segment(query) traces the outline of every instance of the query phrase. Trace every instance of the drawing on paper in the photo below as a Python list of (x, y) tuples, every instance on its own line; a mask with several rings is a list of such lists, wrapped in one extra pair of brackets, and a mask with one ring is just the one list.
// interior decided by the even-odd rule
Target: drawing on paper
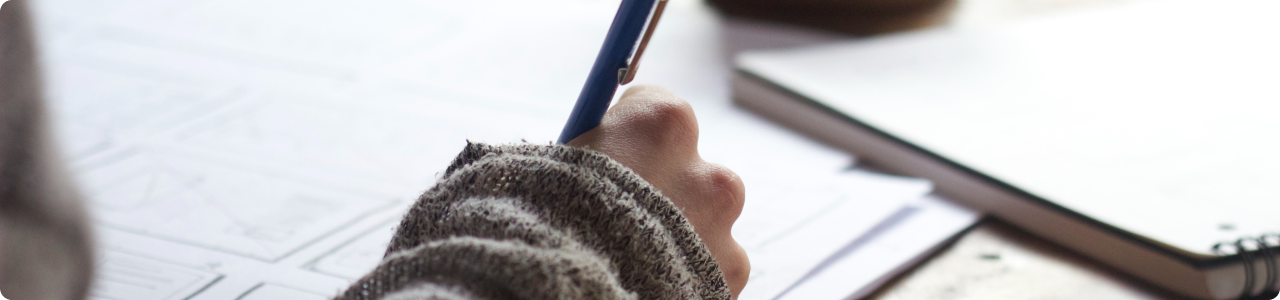
[(394, 219), (379, 225), (372, 230), (362, 234), (312, 262), (305, 267), (316, 272), (340, 277), (351, 280), (356, 280), (373, 270), (383, 258), (388, 245), (392, 239), (397, 226), (400, 222), (399, 218)]
[(324, 300), (329, 298), (323, 295), (299, 289), (268, 283), (260, 283), (239, 296), (235, 300), (263, 300), (286, 299), (311, 300)]
[(99, 259), (95, 283), (90, 293), (90, 298), (96, 300), (151, 300), (184, 299), (219, 281), (223, 276), (215, 273), (134, 255), (105, 250)]
[(275, 261), (302, 247), (392, 203), (388, 197), (375, 195), (357, 195), (319, 187), (323, 184), (305, 184), (266, 172), (250, 171), (231, 163), (185, 157), (178, 152), (157, 150), (143, 151), (139, 150), (81, 172), (81, 180), (87, 187), (93, 213), (99, 223), (108, 227), (240, 255), (264, 261)]

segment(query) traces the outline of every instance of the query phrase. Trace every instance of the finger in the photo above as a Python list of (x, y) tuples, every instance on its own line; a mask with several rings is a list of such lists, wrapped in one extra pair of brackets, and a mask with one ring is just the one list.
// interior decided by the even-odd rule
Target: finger
[(718, 264), (731, 290), (736, 294), (745, 284), (749, 276), (751, 267), (748, 255), (744, 249), (734, 240), (730, 237), (726, 236), (714, 236), (706, 237), (699, 235), (711, 254)]
[(745, 187), (742, 179), (735, 173), (722, 165), (704, 162), (699, 159), (698, 163), (692, 165), (687, 171), (685, 179), (678, 182), (683, 186), (675, 189), (684, 193), (675, 202), (682, 210), (719, 264), (732, 293), (736, 296), (746, 283), (751, 267), (746, 253), (731, 235), (732, 226), (740, 214), (745, 203)]
[(700, 161), (688, 170), (688, 177), (680, 182), (686, 186), (678, 189), (684, 191), (690, 191), (695, 194), (685, 195), (687, 200), (681, 201), (682, 209), (690, 213), (699, 214), (695, 228), (709, 234), (728, 234), (733, 224), (740, 215), (745, 203), (745, 186), (741, 178), (734, 172), (722, 165)]
[(636, 86), (627, 90), (618, 102), (605, 116), (608, 124), (647, 144), (647, 149), (662, 151), (679, 151), (683, 153), (696, 153), (698, 130), (697, 120), (691, 105), (663, 88), (655, 86)]
[(713, 257), (719, 265), (724, 276), (731, 293), (732, 298), (736, 299), (746, 284), (749, 278), (751, 267), (749, 258), (745, 250), (741, 246), (731, 239), (727, 242), (732, 244), (718, 246), (714, 249), (722, 249), (719, 254), (713, 253)]
[(672, 185), (668, 183), (679, 179), (691, 164), (700, 162), (697, 152), (697, 121), (690, 104), (662, 88), (653, 86), (638, 86), (627, 90), (617, 104), (608, 111), (599, 126), (571, 141), (568, 145), (585, 147), (602, 152), (638, 173), (661, 191), (669, 191)]
[[(618, 143), (624, 140), (637, 142), (648, 147), (632, 149), (649, 149), (661, 145), (696, 146), (698, 130), (697, 121), (691, 106), (686, 102), (661, 87), (640, 85), (627, 89), (617, 103), (607, 111), (600, 125), (566, 144), (573, 146), (601, 146), (605, 143)], [(680, 143), (655, 143), (663, 140), (676, 140)]]

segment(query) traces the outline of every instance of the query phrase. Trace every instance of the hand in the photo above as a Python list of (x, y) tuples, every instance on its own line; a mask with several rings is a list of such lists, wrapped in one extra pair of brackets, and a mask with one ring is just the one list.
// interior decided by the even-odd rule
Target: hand
[(690, 105), (664, 89), (652, 86), (637, 86), (627, 90), (616, 105), (609, 109), (599, 126), (570, 141), (567, 145), (600, 151), (633, 170), (673, 201), (691, 223), (718, 263), (735, 299), (747, 282), (750, 266), (746, 253), (731, 236), (730, 229), (742, 210), (745, 196), (743, 183), (737, 175), (725, 167), (703, 161), (697, 152), (698, 129), (697, 122)]

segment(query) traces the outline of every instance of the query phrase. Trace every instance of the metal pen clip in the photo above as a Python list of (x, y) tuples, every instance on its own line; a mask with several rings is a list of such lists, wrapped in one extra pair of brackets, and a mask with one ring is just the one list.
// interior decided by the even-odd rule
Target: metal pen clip
[(668, 0), (658, 0), (650, 18), (648, 24), (640, 41), (632, 57), (629, 61), (627, 67), (619, 69), (619, 84), (624, 85), (632, 81), (637, 73), (639, 62), (656, 27), (666, 5)]

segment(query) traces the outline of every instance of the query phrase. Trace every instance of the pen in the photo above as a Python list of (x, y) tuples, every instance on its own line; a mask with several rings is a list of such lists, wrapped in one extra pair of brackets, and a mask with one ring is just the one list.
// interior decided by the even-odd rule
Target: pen
[(634, 78), (640, 59), (668, 0), (623, 0), (606, 36), (604, 43), (598, 54), (582, 90), (557, 143), (564, 144), (599, 125), (618, 87), (628, 83)]

